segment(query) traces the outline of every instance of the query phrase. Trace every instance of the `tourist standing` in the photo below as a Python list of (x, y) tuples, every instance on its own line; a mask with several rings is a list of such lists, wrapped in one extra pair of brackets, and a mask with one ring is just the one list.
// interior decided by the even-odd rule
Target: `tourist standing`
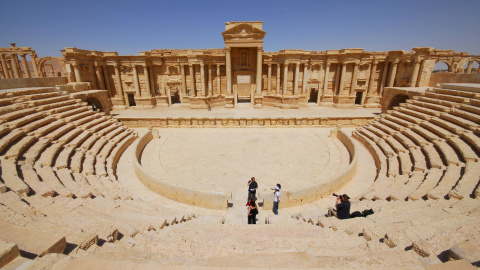
[(254, 199), (251, 199), (249, 204), (248, 211), (248, 224), (256, 224), (256, 217), (258, 213), (259, 213), (258, 208), (256, 204)]
[(280, 184), (276, 184), (278, 185), (274, 188), (271, 189), (274, 190), (274, 198), (273, 207), (273, 211), (275, 215), (278, 215), (278, 208), (280, 200), (280, 190), (281, 186)]
[(258, 189), (258, 185), (255, 179), (255, 177), (252, 177), (250, 181), (248, 183), (248, 188), (249, 186), (248, 192), (248, 196), (247, 203), (251, 201), (251, 199), (257, 200), (256, 199), (256, 190)]

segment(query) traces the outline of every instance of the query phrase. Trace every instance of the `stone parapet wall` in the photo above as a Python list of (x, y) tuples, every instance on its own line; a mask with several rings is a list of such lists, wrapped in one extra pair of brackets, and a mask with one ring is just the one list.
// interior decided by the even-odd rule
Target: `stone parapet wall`
[(480, 73), (465, 74), (457, 73), (433, 73), (430, 79), (429, 86), (435, 87), (439, 84), (446, 83), (480, 83)]
[(58, 85), (66, 84), (68, 81), (66, 77), (49, 77), (45, 78), (24, 78), (8, 79), (4, 79), (0, 80), (0, 89), (13, 89), (17, 88), (36, 87), (54, 87)]
[(428, 87), (386, 87), (383, 95), (380, 101), (381, 108), (384, 113), (388, 110), (392, 109), (394, 106), (398, 106), (398, 102), (402, 103), (406, 101), (406, 99), (410, 99), (415, 96), (425, 96), (425, 91), (429, 89)]
[(152, 132), (147, 132), (136, 144), (133, 158), (134, 166), (137, 177), (141, 180), (143, 184), (151, 190), (167, 198), (183, 203), (191, 205), (213, 209), (217, 209), (224, 210), (228, 208), (228, 202), (232, 200), (232, 193), (220, 192), (195, 190), (171, 184), (158, 177), (147, 172), (142, 166), (139, 161), (145, 147), (153, 138)]
[(285, 118), (281, 117), (275, 118), (264, 118), (260, 117), (246, 118), (232, 118), (234, 117), (226, 118), (203, 117), (175, 118), (168, 117), (166, 118), (116, 118), (129, 128), (138, 128), (150, 126), (158, 128), (217, 128), (221, 127), (242, 128), (246, 128), (251, 127), (255, 128), (262, 127), (274, 128), (289, 127), (332, 127), (339, 126), (360, 127), (365, 125), (374, 117), (355, 117), (299, 117)]
[[(331, 177), (330, 181), (307, 188), (291, 191), (283, 191), (280, 199), (282, 207), (291, 207), (313, 202), (324, 197), (329, 196), (347, 184), (355, 175), (357, 170), (358, 156), (358, 144), (351, 139), (345, 132), (340, 129), (336, 134), (337, 138), (342, 142), (349, 152), (351, 159), (350, 164), (336, 175)], [(258, 195), (260, 201), (263, 201), (263, 208), (270, 211), (273, 207), (273, 195), (270, 193)]]

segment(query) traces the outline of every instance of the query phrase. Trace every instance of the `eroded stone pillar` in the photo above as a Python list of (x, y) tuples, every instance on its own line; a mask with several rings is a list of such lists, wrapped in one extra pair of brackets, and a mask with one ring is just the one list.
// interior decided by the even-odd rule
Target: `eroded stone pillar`
[(95, 69), (95, 72), (98, 79), (98, 89), (105, 89), (104, 80), (103, 75), (102, 77), (102, 72), (101, 68), (97, 62), (96, 61), (94, 65)]
[(468, 63), (468, 64), (467, 68), (466, 73), (469, 74), (472, 72), (473, 60), (470, 60)]
[(418, 76), (419, 69), (420, 65), (420, 61), (416, 60), (415, 59), (414, 66), (414, 67), (411, 78), (410, 79), (410, 87), (416, 87), (416, 84)]
[(179, 67), (181, 71), (182, 80), (181, 81), (181, 92), (183, 94), (179, 96), (183, 97), (185, 94), (186, 96), (186, 88), (187, 90), (186, 84), (185, 67), (185, 65), (184, 64), (180, 64)]
[(263, 48), (259, 47), (257, 49), (257, 64), (256, 87), (256, 91), (257, 95), (261, 95), (262, 87), (262, 49)]
[(38, 78), (42, 77), (40, 71), (39, 73), (38, 67), (36, 61), (36, 56), (35, 54), (31, 54), (30, 57), (31, 57), (31, 61), (34, 71), (35, 77)]
[(122, 98), (123, 101), (124, 95), (121, 78), (120, 71), (120, 65), (119, 63), (115, 63), (115, 73), (116, 81), (118, 88), (118, 92), (116, 93), (116, 97), (118, 98)]
[(149, 75), (150, 87), (152, 95), (152, 96), (156, 96), (157, 94), (157, 89), (155, 87), (154, 72), (154, 68), (152, 63), (151, 62), (147, 62), (147, 64), (149, 71)]
[(205, 77), (204, 64), (202, 63), (200, 64), (201, 70), (200, 68), (201, 78), (201, 95), (204, 96), (206, 95), (206, 91), (205, 87), (206, 89), (205, 82)]
[(137, 96), (141, 96), (140, 89), (139, 81), (138, 79), (138, 75), (137, 71), (136, 66), (135, 64), (132, 64), (132, 67), (134, 80), (136, 95)]
[(392, 63), (393, 65), (391, 69), (391, 71), (389, 75), (388, 86), (389, 87), (393, 87), (394, 85), (396, 75), (399, 61), (397, 60)]
[(11, 54), (11, 58), (12, 68), (14, 73), (14, 77), (17, 78), (21, 78), (21, 75), (20, 77), (17, 63), (18, 58), (17, 60), (17, 55), (15, 54)]
[(283, 86), (283, 93), (281, 94), (286, 95), (287, 93), (287, 86), (288, 70), (288, 63), (284, 63), (284, 69)]
[(195, 76), (194, 71), (193, 64), (189, 64), (189, 69), (191, 84), (191, 91), (190, 95), (193, 97), (197, 96), (196, 95), (195, 84)]
[(220, 68), (220, 64), (217, 64), (216, 67), (216, 73), (217, 89), (217, 94), (220, 95), (221, 93), (221, 83)]
[(339, 88), (341, 73), (341, 62), (337, 63), (337, 67), (335, 77), (335, 91), (333, 91), (333, 95), (337, 95), (339, 92)]
[(149, 74), (148, 69), (146, 64), (142, 64), (144, 73), (144, 78), (146, 86), (146, 93), (147, 97), (151, 97), (151, 89), (150, 85)]
[(27, 59), (26, 61), (26, 56), (25, 54), (21, 54), (22, 62), (24, 69), (26, 78), (31, 78), (30, 72), (28, 66)]
[(353, 62), (354, 66), (352, 77), (350, 92), (350, 95), (352, 95), (356, 92), (355, 91), (357, 84), (358, 65), (355, 61), (354, 64)]
[(376, 61), (373, 61), (371, 68), (369, 82), (368, 86), (367, 95), (370, 95), (372, 93), (373, 89), (374, 80), (375, 74), (377, 63)]
[(295, 63), (295, 67), (294, 84), (294, 93), (292, 94), (297, 95), (298, 93), (298, 87), (299, 71), (299, 63)]
[(382, 78), (380, 86), (380, 90), (379, 94), (381, 95), (383, 92), (385, 86), (388, 70), (389, 66), (389, 62), (385, 61), (384, 64), (384, 68), (382, 74)]
[(101, 63), (101, 68), (103, 72), (105, 85), (107, 91), (110, 97), (114, 96), (113, 95), (112, 88), (111, 88), (109, 79), (107, 67), (106, 63)]
[(323, 89), (323, 93), (326, 94), (328, 89), (329, 73), (329, 71), (331, 63), (328, 62), (324, 65), (326, 65), (325, 71), (325, 75)]
[(231, 48), (227, 47), (226, 50), (226, 72), (227, 90), (227, 94), (232, 94), (232, 82), (231, 63)]
[(75, 63), (72, 64), (74, 70), (75, 80), (77, 82), (82, 82), (82, 78), (81, 77), (79, 68), (80, 68), (79, 64)]
[(270, 94), (271, 90), (271, 63), (268, 64), (268, 65), (267, 86), (267, 93)]
[(9, 74), (6, 61), (5, 56), (4, 54), (0, 54), (1, 63), (5, 78), (8, 79), (10, 78), (10, 74)]
[(208, 65), (208, 96), (212, 96), (213, 95), (213, 91), (212, 74), (212, 69), (211, 65)]
[(279, 63), (275, 64), (277, 65), (276, 80), (276, 93), (277, 95), (280, 94), (280, 80), (281, 74), (280, 76), (281, 70), (280, 65)]
[(340, 79), (338, 93), (336, 94), (340, 95), (343, 95), (344, 89), (344, 78), (346, 71), (347, 63), (342, 63), (342, 66), (340, 75)]
[(302, 94), (306, 94), (307, 90), (308, 71), (308, 65), (306, 62), (304, 65), (303, 79), (302, 88)]

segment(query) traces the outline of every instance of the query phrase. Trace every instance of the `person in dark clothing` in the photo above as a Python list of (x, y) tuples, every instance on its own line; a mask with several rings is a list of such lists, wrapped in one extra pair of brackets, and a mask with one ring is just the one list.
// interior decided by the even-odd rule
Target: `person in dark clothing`
[(249, 204), (248, 211), (248, 224), (256, 224), (256, 216), (258, 213), (258, 208), (256, 204), (254, 199), (251, 199)]
[(249, 188), (248, 191), (248, 199), (247, 203), (251, 201), (252, 197), (255, 201), (256, 199), (255, 194), (256, 196), (256, 190), (258, 189), (258, 185), (255, 179), (255, 177), (252, 177), (250, 181), (248, 183)]
[(337, 196), (337, 199), (335, 204), (335, 208), (331, 207), (328, 209), (328, 213), (327, 216), (329, 217), (334, 216), (338, 218), (339, 219), (346, 219), (350, 218), (350, 209), (351, 203), (350, 203), (348, 195), (344, 194), (343, 195)]

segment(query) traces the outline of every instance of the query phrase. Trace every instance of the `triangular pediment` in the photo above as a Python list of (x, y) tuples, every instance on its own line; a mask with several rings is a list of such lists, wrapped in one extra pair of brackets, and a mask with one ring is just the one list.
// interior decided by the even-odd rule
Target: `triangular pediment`
[(222, 31), (222, 35), (226, 36), (233, 36), (240, 37), (245, 36), (245, 37), (254, 35), (255, 36), (262, 35), (263, 37), (266, 33), (266, 32), (260, 29), (256, 28), (251, 25), (247, 23), (243, 23), (235, 26), (223, 32)]

